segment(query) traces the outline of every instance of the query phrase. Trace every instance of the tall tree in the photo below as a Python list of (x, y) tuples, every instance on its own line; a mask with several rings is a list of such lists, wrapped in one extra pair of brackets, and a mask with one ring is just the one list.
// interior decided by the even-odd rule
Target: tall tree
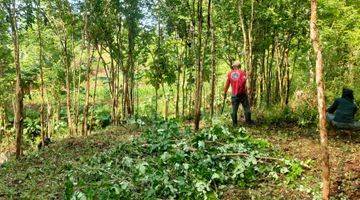
[(196, 80), (195, 99), (195, 130), (199, 130), (199, 128), (201, 117), (202, 96), (203, 84), (203, 65), (202, 44), (202, 38), (203, 14), (203, 10), (202, 6), (203, 2), (204, 1), (200, 0), (198, 2), (197, 9), (198, 19), (197, 48), (197, 76)]
[(14, 121), (16, 136), (16, 158), (20, 158), (22, 151), (21, 147), (22, 143), (23, 127), (23, 92), (21, 82), (21, 73), (20, 60), (19, 53), (20, 55), (19, 42), (18, 32), (17, 17), (17, 5), (16, 0), (12, 0), (11, 5), (7, 6), (10, 19), (11, 28), (13, 45), (14, 49), (14, 62), (16, 73), (16, 77), (15, 100), (15, 123)]
[(254, 88), (254, 80), (256, 80), (254, 71), (253, 64), (253, 34), (254, 12), (254, 0), (251, 0), (251, 5), (250, 18), (246, 24), (246, 22), (243, 10), (244, 8), (244, 2), (243, 0), (239, 0), (238, 4), (239, 20), (243, 36), (243, 50), (242, 54), (244, 55), (244, 59), (247, 70), (248, 75), (247, 84), (247, 89), (249, 93), (249, 100), (251, 104), (253, 104)]
[(322, 52), (322, 48), (320, 43), (318, 27), (317, 26), (317, 0), (311, 0), (311, 10), (310, 29), (310, 33), (311, 39), (316, 57), (316, 82), (317, 86), (319, 121), (320, 134), (322, 155), (322, 171), (323, 169), (322, 176), (323, 182), (322, 197), (324, 200), (328, 200), (330, 195), (330, 172), (329, 159), (328, 140), (328, 136), (326, 126), (326, 105), (324, 91), (325, 86), (324, 85), (324, 81), (323, 77), (324, 72)]
[[(0, 137), (5, 134), (5, 131), (7, 122), (6, 107), (8, 107), (8, 103), (11, 98), (11, 91), (7, 90), (11, 87), (11, 82), (13, 82), (9, 80), (12, 79), (7, 72), (9, 69), (9, 64), (11, 63), (12, 53), (10, 47), (9, 49), (10, 38), (8, 32), (9, 27), (9, 23), (7, 23), (6, 9), (1, 9), (0, 12), (0, 80), (1, 84), (0, 85), (0, 89), (1, 93), (0, 94)], [(0, 8), (3, 8), (5, 4), (0, 4)]]
[(134, 97), (135, 75), (135, 65), (136, 57), (135, 46), (136, 38), (138, 35), (138, 26), (141, 15), (140, 9), (139, 8), (140, 4), (140, 0), (125, 0), (124, 3), (125, 4), (124, 13), (126, 19), (125, 24), (128, 30), (128, 34), (127, 59), (127, 65), (124, 70), (125, 84), (124, 93), (125, 97), (125, 101), (124, 108), (127, 112), (126, 115), (131, 117), (134, 113)]
[(88, 133), (88, 114), (90, 105), (90, 82), (91, 76), (90, 78), (91, 72), (91, 67), (93, 60), (94, 50), (91, 45), (90, 33), (88, 29), (88, 17), (89, 19), (88, 9), (87, 9), (89, 5), (88, 1), (85, 1), (85, 7), (84, 28), (84, 42), (86, 43), (87, 55), (88, 57), (86, 65), (86, 86), (85, 90), (86, 90), (85, 98), (85, 102), (83, 114), (82, 127), (82, 135), (87, 135)]
[(208, 23), (211, 34), (211, 86), (210, 103), (210, 107), (211, 117), (215, 116), (214, 115), (214, 107), (216, 91), (216, 80), (217, 82), (216, 75), (217, 71), (216, 70), (216, 43), (215, 30), (216, 30), (213, 22), (212, 11), (212, 4), (211, 0), (209, 0), (208, 7)]
[(44, 79), (43, 60), (43, 46), (42, 31), (41, 26), (42, 28), (41, 19), (41, 1), (39, 0), (37, 2), (37, 23), (39, 46), (39, 58), (40, 78), (40, 88), (41, 92), (40, 96), (41, 98), (40, 117), (41, 131), (42, 143), (43, 147), (45, 144), (45, 108), (44, 89)]

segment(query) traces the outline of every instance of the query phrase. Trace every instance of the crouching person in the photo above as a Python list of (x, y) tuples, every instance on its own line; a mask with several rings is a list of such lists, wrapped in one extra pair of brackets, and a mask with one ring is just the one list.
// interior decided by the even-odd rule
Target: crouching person
[(327, 109), (327, 121), (332, 124), (335, 128), (340, 129), (360, 130), (360, 122), (354, 120), (355, 116), (355, 115), (358, 110), (358, 108), (355, 103), (353, 91), (349, 89), (345, 88), (344, 88), (342, 92), (342, 97), (335, 100), (333, 104)]
[[(52, 142), (50, 138), (49, 137), (45, 137), (44, 142), (44, 147), (50, 145)], [(40, 143), (38, 145), (38, 150), (41, 150), (43, 147), (43, 143), (41, 140)]]

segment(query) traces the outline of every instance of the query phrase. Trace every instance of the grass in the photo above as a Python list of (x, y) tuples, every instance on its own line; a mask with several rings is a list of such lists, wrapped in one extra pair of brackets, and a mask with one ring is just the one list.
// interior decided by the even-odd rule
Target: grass
[(24, 158), (18, 162), (12, 161), (5, 164), (0, 171), (1, 182), (0, 180), (0, 199), (32, 199), (36, 198), (47, 199), (61, 199), (65, 189), (64, 187), (65, 173), (69, 168), (81, 166), (84, 162), (95, 154), (98, 154), (105, 151), (137, 134), (136, 130), (129, 134), (128, 130), (121, 127), (113, 127), (103, 131), (99, 132), (85, 138), (79, 137), (66, 139), (61, 141), (57, 141), (49, 146), (44, 151), (36, 152)]

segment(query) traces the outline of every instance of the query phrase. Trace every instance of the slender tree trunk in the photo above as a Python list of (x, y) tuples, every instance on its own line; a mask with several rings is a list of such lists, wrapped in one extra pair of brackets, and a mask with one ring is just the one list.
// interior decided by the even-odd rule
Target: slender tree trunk
[(126, 99), (125, 86), (125, 74), (123, 71), (122, 76), (122, 95), (121, 99), (122, 107), (122, 118), (125, 119), (126, 119), (126, 104), (125, 97)]
[[(80, 64), (75, 64), (73, 73), (73, 77), (77, 77), (77, 83), (75, 82), (76, 80), (75, 78), (73, 79), (74, 81), (75, 90), (74, 95), (74, 99), (73, 104), (75, 112), (74, 113), (74, 126), (75, 134), (78, 134), (79, 132), (79, 123), (80, 107), (81, 99), (80, 95), (81, 79), (81, 73)], [(73, 48), (73, 55), (75, 55), (75, 51)], [(81, 55), (79, 59), (82, 60), (82, 56)], [(75, 46), (73, 40), (73, 47)], [(76, 61), (76, 59), (73, 60)], [(74, 38), (73, 39), (74, 41)]]
[(188, 116), (193, 116), (193, 111), (192, 113), (193, 109), (193, 105), (192, 107), (193, 103), (193, 99), (192, 94), (193, 91), (191, 86), (189, 86), (188, 92), (187, 97), (188, 95)]
[(249, 98), (250, 104), (254, 103), (253, 102), (253, 87), (252, 83), (254, 79), (253, 75), (252, 58), (252, 48), (253, 40), (252, 33), (254, 17), (254, 0), (251, 1), (251, 14), (247, 30), (246, 28), (243, 11), (244, 1), (240, 0), (238, 4), (239, 20), (243, 36), (243, 52), (244, 54), (246, 67), (248, 72), (247, 87)]
[(203, 1), (199, 0), (198, 3), (198, 42), (197, 46), (198, 50), (197, 54), (197, 77), (196, 81), (195, 106), (195, 131), (199, 130), (201, 115), (202, 94), (203, 81), (203, 70), (202, 49), (202, 28), (203, 18), (202, 5)]
[[(245, 61), (246, 65), (248, 64), (247, 57), (248, 53), (248, 43), (247, 32), (245, 26), (245, 22), (243, 12), (243, 6), (244, 2), (243, 0), (239, 0), (238, 5), (239, 18), (240, 26), (242, 31), (243, 37), (243, 53), (245, 56)], [(248, 68), (250, 66), (246, 66), (248, 70)]]
[[(187, 99), (186, 84), (186, 67), (184, 64), (183, 70), (182, 85), (182, 117), (186, 116), (185, 115), (185, 111)], [(185, 51), (186, 53), (187, 55), (187, 46)]]
[(46, 123), (47, 123), (46, 130), (46, 137), (52, 138), (51, 137), (53, 130), (54, 125), (53, 124), (51, 121), (51, 120), (53, 116), (53, 109), (52, 105), (48, 102), (47, 103), (47, 108)]
[(46, 128), (45, 121), (45, 109), (44, 90), (44, 80), (43, 63), (43, 59), (42, 50), (43, 46), (42, 41), (41, 24), (40, 20), (41, 2), (42, 1), (38, 0), (37, 4), (38, 8), (37, 13), (37, 19), (39, 47), (39, 60), (40, 76), (41, 100), (40, 117), (41, 131), (42, 145), (45, 146), (45, 126)]
[(164, 109), (165, 113), (164, 111), (165, 120), (168, 120), (169, 110), (169, 98), (167, 94), (166, 93), (165, 87), (164, 84), (162, 84), (163, 92), (165, 103), (165, 109), (164, 107), (165, 111)]
[(251, 14), (249, 23), (248, 28), (248, 33), (247, 31), (248, 37), (248, 49), (246, 58), (247, 56), (248, 74), (249, 79), (248, 84), (248, 89), (249, 95), (248, 93), (250, 105), (253, 105), (254, 103), (254, 97), (255, 93), (254, 89), (256, 89), (256, 77), (254, 71), (256, 71), (256, 69), (254, 69), (254, 66), (252, 62), (253, 60), (253, 38), (252, 34), (253, 30), (254, 14), (254, 1), (256, 0), (251, 0)]
[(139, 108), (140, 110), (140, 102), (139, 87), (140, 89), (139, 83), (135, 83), (136, 99), (136, 103), (135, 116), (136, 118), (140, 117), (139, 110), (140, 112)]
[(4, 106), (2, 105), (0, 105), (0, 139), (5, 133), (5, 118), (6, 118)]
[(288, 53), (290, 52), (287, 52), (286, 57), (285, 64), (286, 68), (284, 84), (285, 90), (285, 105), (287, 106), (289, 102), (290, 92), (290, 84), (291, 80), (289, 79), (291, 79), (290, 74), (290, 68), (289, 57)]
[(19, 159), (22, 153), (21, 144), (22, 146), (23, 124), (23, 92), (21, 82), (21, 73), (20, 60), (19, 53), (20, 55), (19, 42), (17, 25), (16, 6), (16, 0), (12, 0), (12, 8), (10, 9), (11, 23), (12, 37), (14, 48), (14, 58), (16, 74), (16, 85), (15, 106), (15, 120), (14, 125), (15, 123), (16, 141), (16, 158), (18, 158)]
[(176, 95), (175, 110), (175, 115), (177, 119), (179, 116), (179, 108), (180, 92), (180, 87), (181, 71), (182, 55), (179, 55), (179, 50), (178, 52), (178, 59), (177, 78), (176, 91), (177, 91)]
[(160, 89), (156, 88), (155, 89), (155, 117), (157, 120), (158, 112), (158, 90)]
[(273, 72), (273, 66), (275, 50), (276, 45), (275, 44), (275, 40), (272, 46), (271, 55), (270, 61), (269, 59), (267, 70), (268, 70), (267, 88), (267, 97), (266, 103), (267, 101), (267, 106), (269, 106), (272, 98), (272, 88)]
[(91, 67), (93, 58), (93, 54), (94, 52), (91, 48), (90, 44), (88, 44), (88, 53), (89, 57), (87, 63), (86, 82), (86, 87), (85, 102), (83, 114), (82, 129), (82, 134), (83, 136), (87, 135), (88, 131), (88, 114), (90, 107), (89, 102), (90, 104), (90, 88), (91, 76), (90, 78), (91, 72)]
[(112, 56), (110, 56), (111, 61), (110, 66), (110, 78), (111, 82), (112, 106), (112, 123), (113, 125), (117, 125), (118, 123), (118, 119), (117, 110), (118, 112), (117, 106), (118, 102), (117, 104), (118, 97), (117, 93), (116, 78), (117, 74), (116, 70)]
[[(72, 59), (73, 67), (71, 71), (72, 72), (74, 92), (73, 90), (73, 99), (72, 103), (73, 111), (73, 126), (74, 134), (77, 135), (79, 131), (78, 132), (79, 124), (80, 103), (81, 102), (80, 95), (81, 74), (81, 72), (80, 65), (82, 61), (82, 56), (85, 48), (81, 48), (81, 52), (79, 58), (80, 63), (77, 63), (77, 59), (75, 58), (77, 55), (75, 51), (75, 32), (71, 30), (71, 45)], [(72, 23), (71, 24), (73, 30), (74, 28), (75, 20), (73, 15), (71, 15), (71, 19)]]
[(125, 109), (125, 114), (124, 118), (128, 118), (128, 116), (129, 116), (131, 112), (130, 96), (129, 92), (130, 94), (129, 87), (129, 76), (128, 71), (125, 71), (124, 73), (125, 81), (125, 85), (124, 96), (125, 94), (124, 101), (125, 99), (124, 106), (126, 106), (122, 109)]
[(134, 90), (135, 76), (135, 64), (134, 60), (135, 40), (135, 22), (133, 18), (131, 17), (130, 21), (130, 25), (128, 33), (128, 45), (129, 43), (128, 50), (128, 68), (130, 73), (127, 74), (130, 75), (129, 80), (130, 83), (128, 83), (128, 94), (127, 94), (129, 99), (128, 104), (128, 112), (129, 116), (132, 116), (133, 114), (134, 102), (133, 94)]
[(212, 19), (212, 15), (211, 0), (209, 0), (209, 19), (211, 34), (211, 87), (210, 102), (210, 106), (211, 118), (213, 118), (214, 114), (214, 109), (216, 90), (216, 47), (216, 41), (215, 32), (216, 30)]
[(99, 58), (96, 69), (95, 76), (94, 88), (93, 95), (92, 105), (93, 111), (91, 113), (91, 119), (89, 131), (89, 133), (90, 135), (93, 128), (92, 126), (93, 126), (95, 118), (94, 115), (95, 114), (94, 111), (96, 104), (97, 85), (98, 81), (98, 76), (100, 65), (100, 58)]
[[(88, 13), (87, 9), (88, 5), (87, 6), (87, 1), (85, 1), (85, 15), (84, 22), (85, 20), (84, 31), (84, 42), (87, 43), (87, 56), (89, 56), (87, 62), (86, 81), (86, 86), (85, 90), (86, 90), (85, 98), (85, 102), (83, 114), (82, 127), (81, 132), (83, 136), (87, 135), (88, 131), (88, 114), (89, 108), (90, 88), (90, 79), (91, 67), (93, 56), (94, 50), (91, 51), (90, 34), (89, 36), (88, 27)], [(91, 56), (90, 54), (91, 52)]]
[(328, 145), (328, 136), (326, 126), (326, 105), (324, 91), (325, 86), (324, 85), (323, 75), (324, 71), (322, 53), (322, 48), (320, 43), (318, 27), (317, 26), (317, 0), (311, 0), (311, 9), (310, 30), (310, 34), (315, 54), (316, 54), (316, 79), (318, 99), (319, 122), (322, 156), (321, 154), (322, 164), (322, 176), (323, 182), (322, 197), (324, 200), (328, 200), (330, 196), (330, 169)]
[(69, 135), (73, 136), (74, 134), (74, 127), (72, 118), (71, 105), (71, 93), (70, 72), (70, 68), (71, 64), (68, 52), (67, 41), (67, 36), (65, 36), (65, 38), (63, 42), (64, 46), (64, 53), (66, 68), (66, 72), (65, 76), (66, 82), (66, 102), (67, 118), (69, 129)]

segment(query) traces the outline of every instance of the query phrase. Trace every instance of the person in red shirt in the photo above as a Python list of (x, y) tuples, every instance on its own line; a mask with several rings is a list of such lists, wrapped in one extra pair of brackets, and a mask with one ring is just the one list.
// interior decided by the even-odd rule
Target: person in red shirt
[(247, 124), (253, 124), (253, 121), (251, 119), (251, 111), (246, 89), (246, 73), (243, 71), (239, 69), (240, 65), (241, 65), (239, 61), (235, 61), (232, 65), (232, 70), (228, 73), (227, 78), (226, 84), (224, 90), (224, 95), (226, 98), (226, 95), (230, 86), (231, 86), (232, 90), (232, 95), (231, 99), (232, 103), (232, 112), (231, 116), (232, 118), (233, 126), (237, 126), (238, 119), (237, 118), (237, 113), (240, 105), (241, 103), (245, 112), (245, 119)]

